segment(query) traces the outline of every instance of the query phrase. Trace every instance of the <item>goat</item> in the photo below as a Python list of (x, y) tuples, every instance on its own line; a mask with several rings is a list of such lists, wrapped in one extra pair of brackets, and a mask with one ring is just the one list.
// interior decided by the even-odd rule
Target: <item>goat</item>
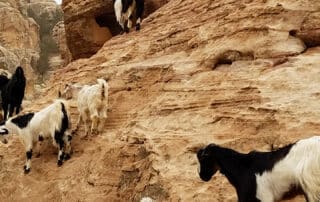
[[(116, 19), (120, 26), (121, 26), (122, 32), (124, 31), (128, 33), (130, 28), (132, 27), (132, 20), (134, 19), (134, 15), (135, 13), (136, 27), (136, 31), (140, 30), (140, 24), (142, 20), (142, 16), (144, 11), (144, 0), (113, 0)], [(126, 26), (126, 22), (127, 20), (127, 24)]]
[[(1, 90), (2, 106), (4, 113), (4, 119), (7, 120), (8, 118), (8, 113), (10, 118), (13, 114), (15, 109), (16, 114), (20, 113), (21, 108), (21, 104), (24, 97), (25, 92), (26, 80), (22, 67), (18, 66), (15, 72), (12, 76), (10, 80), (3, 86)], [(6, 78), (2, 78), (3, 81)]]
[(91, 131), (90, 129), (91, 134), (101, 132), (104, 126), (105, 119), (107, 118), (108, 96), (108, 92), (109, 86), (107, 82), (103, 79), (97, 79), (97, 84), (91, 85), (80, 86), (75, 84), (71, 85), (67, 84), (64, 89), (62, 93), (62, 98), (70, 99), (77, 96), (77, 102), (79, 114), (77, 125), (75, 131), (77, 131), (82, 121), (84, 122), (85, 130), (85, 136), (89, 135), (89, 131), (88, 127), (91, 122)]
[(304, 139), (271, 152), (259, 152), (253, 151), (247, 154), (240, 153), (231, 149), (225, 148), (214, 144), (210, 144), (197, 152), (197, 157), (200, 164), (200, 178), (204, 181), (209, 181), (218, 170), (225, 175), (231, 184), (235, 187), (239, 202), (256, 202), (260, 201), (265, 202), (271, 202), (280, 200), (289, 192), (293, 189), (301, 190), (308, 202), (318, 202), (320, 199), (320, 136), (315, 136), (310, 138)]
[(0, 138), (3, 143), (7, 143), (6, 136), (10, 134), (17, 134), (23, 141), (25, 147), (26, 153), (26, 162), (24, 166), (24, 171), (26, 174), (30, 172), (31, 167), (32, 149), (34, 144), (38, 141), (42, 142), (44, 138), (52, 138), (54, 145), (58, 147), (59, 150), (58, 155), (58, 161), (57, 163), (59, 167), (63, 164), (63, 160), (66, 160), (70, 158), (71, 148), (71, 140), (72, 138), (70, 130), (71, 126), (67, 110), (68, 107), (67, 102), (61, 99), (57, 99), (55, 102), (43, 109), (38, 112), (32, 112), (21, 115), (19, 115), (10, 118), (6, 121), (0, 124)]
[(8, 77), (4, 75), (0, 75), (0, 88), (1, 88), (7, 84), (9, 80), (9, 78)]

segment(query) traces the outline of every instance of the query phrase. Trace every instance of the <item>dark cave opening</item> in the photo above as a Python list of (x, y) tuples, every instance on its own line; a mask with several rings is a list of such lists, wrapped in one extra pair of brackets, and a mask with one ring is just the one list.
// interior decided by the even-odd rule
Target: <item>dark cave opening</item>
[(120, 27), (115, 18), (114, 14), (110, 14), (106, 13), (95, 17), (95, 19), (97, 23), (100, 27), (107, 27), (110, 31), (112, 35), (113, 36), (114, 36), (118, 35), (121, 31)]
[(300, 39), (303, 41), (307, 48), (310, 48), (320, 46), (320, 31), (318, 30), (310, 30), (302, 31), (294, 30), (290, 30), (289, 33), (289, 35)]

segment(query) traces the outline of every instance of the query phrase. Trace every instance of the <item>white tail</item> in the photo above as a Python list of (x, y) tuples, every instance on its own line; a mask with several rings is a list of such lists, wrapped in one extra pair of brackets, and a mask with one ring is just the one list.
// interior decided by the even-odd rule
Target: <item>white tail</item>
[(109, 87), (107, 82), (103, 79), (97, 79), (98, 84), (101, 86), (101, 98), (102, 100), (108, 97), (108, 89)]

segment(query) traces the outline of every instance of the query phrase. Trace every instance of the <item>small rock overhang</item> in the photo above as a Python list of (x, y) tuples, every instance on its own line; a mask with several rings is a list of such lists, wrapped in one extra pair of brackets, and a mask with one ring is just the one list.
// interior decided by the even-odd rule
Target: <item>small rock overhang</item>
[[(63, 1), (62, 8), (64, 12), (64, 17), (66, 33), (67, 43), (73, 59), (87, 58), (95, 54), (103, 45), (106, 41), (119, 34), (121, 30), (116, 20), (113, 7), (113, 1), (99, 0), (92, 0), (81, 2), (78, 0), (71, 1)], [(149, 0), (145, 2), (145, 10), (143, 18), (145, 18), (152, 13), (170, 1), (168, 0)]]

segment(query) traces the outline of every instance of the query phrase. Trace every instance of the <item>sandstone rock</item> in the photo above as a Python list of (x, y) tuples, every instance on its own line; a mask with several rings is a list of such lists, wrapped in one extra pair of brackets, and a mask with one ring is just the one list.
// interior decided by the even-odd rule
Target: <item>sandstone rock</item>
[(54, 40), (53, 33), (54, 26), (60, 21), (63, 20), (63, 13), (61, 7), (53, 0), (48, 0), (44, 1), (38, 0), (30, 0), (26, 6), (27, 8), (27, 12), (28, 16), (34, 19), (40, 28), (39, 32), (40, 38), (40, 55), (38, 63), (36, 64), (36, 68), (37, 72), (41, 75), (41, 79), (44, 80), (50, 70), (53, 70), (60, 67), (64, 65), (64, 59), (60, 57), (59, 44)]
[[(319, 98), (320, 94), (319, 64), (320, 52), (318, 37), (315, 33), (320, 28), (319, 11), (320, 2), (316, 0), (299, 0), (294, 2), (287, 0), (205, 0), (201, 1), (187, 0), (172, 0), (144, 20), (141, 31), (115, 37), (105, 43), (98, 53), (87, 59), (78, 60), (55, 72), (48, 83), (46, 90), (47, 94), (36, 101), (29, 109), (38, 109), (47, 104), (66, 83), (92, 84), (99, 78), (109, 78), (110, 89), (108, 117), (104, 135), (91, 137), (87, 140), (79, 140), (84, 128), (74, 137), (74, 157), (61, 168), (55, 168), (51, 149), (39, 160), (34, 160), (34, 169), (28, 178), (19, 174), (23, 171), (19, 166), (22, 147), (13, 138), (13, 143), (5, 148), (0, 146), (1, 159), (0, 176), (4, 185), (0, 187), (9, 197), (2, 200), (24, 200), (28, 196), (34, 196), (33, 200), (140, 201), (145, 195), (157, 201), (236, 201), (236, 194), (234, 189), (222, 174), (217, 173), (213, 179), (207, 183), (200, 181), (197, 171), (197, 162), (195, 152), (200, 147), (212, 142), (245, 152), (252, 150), (266, 150), (317, 134), (320, 128)], [(74, 124), (78, 116), (75, 102), (71, 102), (71, 119)], [(65, 9), (72, 9), (72, 1), (64, 1)], [(300, 195), (291, 201), (304, 201)], [(65, 23), (76, 23), (70, 16), (69, 21)], [(20, 185), (18, 193), (16, 184)], [(84, 5), (90, 1), (82, 1)]]
[(27, 92), (31, 93), (33, 88), (32, 86), (35, 81), (36, 77), (33, 69), (39, 57), (39, 29), (38, 25), (34, 21), (34, 20), (27, 17), (19, 10), (24, 5), (17, 1), (10, 1), (6, 3), (0, 2), (0, 52), (1, 68), (7, 69), (11, 72), (15, 71), (15, 69), (19, 64), (25, 69), (26, 75), (28, 79)]
[[(118, 35), (121, 29), (115, 19), (113, 9), (113, 5), (112, 1), (98, 0), (67, 0), (62, 2), (62, 8), (64, 12), (64, 16), (67, 41), (69, 47), (71, 52), (74, 59), (90, 57), (98, 51), (106, 41), (112, 38), (112, 36)], [(145, 17), (168, 2), (168, 0), (153, 0), (151, 1), (146, 1), (146, 6)]]
[(39, 50), (39, 46), (38, 27), (36, 23), (32, 20), (26, 17), (21, 15), (20, 11), (14, 8), (8, 6), (0, 7), (1, 10), (0, 15), (0, 19), (1, 24), (0, 29), (0, 38), (1, 44), (6, 47), (15, 48), (25, 48), (35, 50)]
[(3, 69), (10, 70), (8, 71), (12, 72), (14, 71), (16, 67), (20, 62), (17, 56), (13, 53), (5, 48), (1, 46), (0, 47), (0, 68)]
[(67, 45), (66, 38), (64, 23), (63, 21), (59, 21), (55, 26), (52, 32), (53, 37), (57, 44), (58, 44), (60, 53), (60, 56), (62, 60), (62, 66), (65, 66), (71, 62), (72, 58), (72, 56), (69, 49)]
[(84, 58), (89, 57), (98, 51), (106, 40), (110, 39), (112, 36), (108, 28), (100, 27), (96, 22), (94, 18), (83, 18), (73, 22), (71, 22), (66, 25), (67, 36), (68, 46), (72, 54), (72, 58), (76, 59), (79, 58)]

